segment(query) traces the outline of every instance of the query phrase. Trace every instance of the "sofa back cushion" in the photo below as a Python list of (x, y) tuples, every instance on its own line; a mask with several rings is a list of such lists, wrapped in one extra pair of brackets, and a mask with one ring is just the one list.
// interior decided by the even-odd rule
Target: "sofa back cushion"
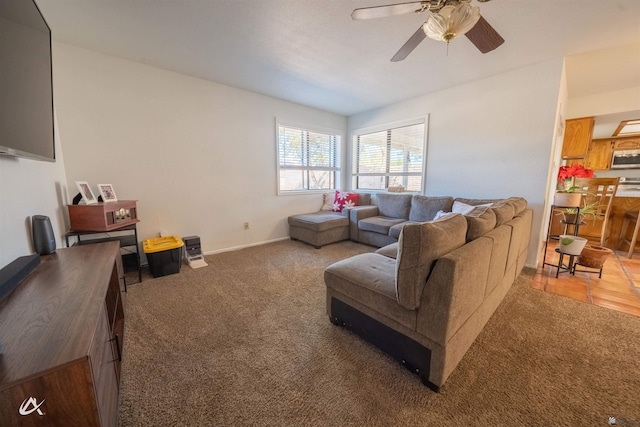
[(507, 225), (502, 225), (486, 233), (483, 237), (492, 240), (493, 243), (485, 293), (485, 296), (489, 295), (498, 285), (502, 283), (505, 275), (509, 250), (511, 239), (512, 229)]
[(507, 203), (511, 204), (514, 208), (514, 216), (517, 216), (523, 212), (527, 207), (527, 200), (521, 197), (509, 197), (511, 198), (507, 199)]
[(404, 226), (399, 238), (396, 268), (396, 292), (398, 303), (404, 307), (411, 310), (418, 308), (423, 290), (432, 267), (436, 260), (446, 254), (464, 245), (467, 231), (467, 222), (461, 214), (451, 214), (432, 222), (418, 223), (410, 223)]
[(514, 216), (515, 210), (513, 205), (505, 200), (492, 204), (491, 208), (494, 212), (496, 216), (496, 227), (506, 223), (511, 220)]
[(488, 207), (477, 207), (465, 216), (467, 223), (467, 233), (466, 238), (467, 242), (474, 240), (479, 237), (484, 235), (495, 228), (497, 221), (494, 211)]
[(409, 218), (410, 221), (421, 222), (429, 221), (433, 220), (438, 211), (451, 212), (453, 201), (453, 197), (432, 197), (417, 195), (413, 195), (411, 202), (411, 206)]
[(409, 213), (411, 206), (412, 194), (388, 194), (380, 193), (376, 195), (379, 215), (387, 217), (396, 218), (409, 219)]

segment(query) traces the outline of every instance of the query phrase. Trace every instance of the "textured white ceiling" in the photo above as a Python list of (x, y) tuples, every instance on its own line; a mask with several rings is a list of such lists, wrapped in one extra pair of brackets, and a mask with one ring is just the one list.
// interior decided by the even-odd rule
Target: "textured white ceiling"
[[(197, 77), (311, 106), (345, 115), (349, 115), (543, 61), (600, 49), (640, 42), (640, 0), (496, 0), (486, 3), (472, 2), (480, 7), (481, 13), (506, 41), (502, 46), (484, 56), (464, 37), (454, 40), (447, 49), (444, 43), (425, 39), (406, 60), (393, 64), (389, 60), (426, 18), (426, 14), (413, 14), (363, 21), (352, 21), (349, 14), (356, 8), (394, 3), (394, 0), (36, 0), (49, 25), (56, 40)], [(585, 84), (568, 88), (571, 96), (585, 96), (592, 86)]]

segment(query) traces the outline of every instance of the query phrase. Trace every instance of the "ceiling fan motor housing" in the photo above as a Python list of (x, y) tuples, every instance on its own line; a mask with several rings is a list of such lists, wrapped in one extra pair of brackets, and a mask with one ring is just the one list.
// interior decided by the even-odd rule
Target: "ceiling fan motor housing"
[(432, 13), (423, 26), (423, 29), (427, 36), (435, 40), (442, 41), (448, 43), (457, 36), (465, 34), (474, 27), (480, 18), (479, 7), (471, 7), (466, 1), (455, 6), (449, 4), (445, 6), (437, 13)]

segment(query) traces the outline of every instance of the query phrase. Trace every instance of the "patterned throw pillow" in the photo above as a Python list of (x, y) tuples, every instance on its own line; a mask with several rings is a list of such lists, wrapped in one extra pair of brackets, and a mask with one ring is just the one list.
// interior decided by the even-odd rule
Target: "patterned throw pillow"
[(337, 212), (342, 212), (343, 209), (353, 207), (358, 205), (359, 197), (359, 193), (353, 193), (337, 191), (335, 195), (332, 211)]

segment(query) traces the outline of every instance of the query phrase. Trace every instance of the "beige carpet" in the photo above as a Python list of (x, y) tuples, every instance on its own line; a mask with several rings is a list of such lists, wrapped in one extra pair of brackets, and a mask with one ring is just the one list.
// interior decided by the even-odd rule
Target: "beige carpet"
[(154, 279), (146, 276), (141, 284), (129, 286), (120, 410), (121, 426), (263, 426), (394, 426), (417, 425), (442, 426), (606, 426), (611, 415), (640, 426), (640, 318), (530, 289), (527, 270), (518, 280), (466, 356), (438, 395), (422, 385), (418, 378), (372, 346), (347, 331), (331, 324), (326, 316), (323, 269), (332, 262), (373, 248), (350, 242), (329, 245), (317, 250), (301, 242), (283, 241), (277, 243), (205, 257), (210, 266), (195, 271), (183, 265), (181, 273)]

